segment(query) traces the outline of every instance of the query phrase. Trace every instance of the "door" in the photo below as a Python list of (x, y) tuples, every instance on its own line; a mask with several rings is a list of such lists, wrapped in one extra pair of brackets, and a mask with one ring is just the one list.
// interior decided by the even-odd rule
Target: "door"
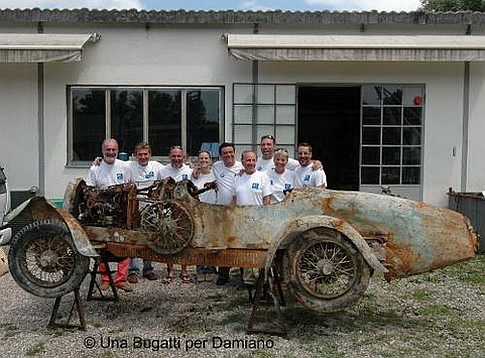
[(361, 91), (359, 86), (347, 87), (299, 86), (298, 91), (298, 142), (309, 142), (313, 147), (313, 158), (322, 161), (327, 177), (328, 188), (342, 190), (359, 190), (359, 156), (360, 134), (360, 113)]

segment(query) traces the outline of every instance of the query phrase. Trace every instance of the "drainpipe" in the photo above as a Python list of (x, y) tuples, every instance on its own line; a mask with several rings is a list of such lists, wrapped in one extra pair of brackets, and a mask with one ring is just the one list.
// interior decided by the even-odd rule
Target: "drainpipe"
[[(45, 140), (44, 101), (44, 63), (39, 62), (37, 65), (37, 100), (38, 110), (37, 114), (38, 126), (38, 190), (38, 195), (45, 195)], [(38, 33), (43, 33), (43, 27), (41, 21), (38, 24)]]
[(468, 134), (469, 126), (470, 95), (470, 62), (464, 62), (464, 70), (463, 109), (463, 117), (462, 140), (462, 160), (461, 183), (461, 191), (464, 192), (467, 190), (468, 172), (468, 142), (469, 138)]
[[(259, 82), (259, 60), (252, 60), (252, 82), (254, 90), (253, 93), (253, 104), (252, 108), (253, 114), (252, 123), (253, 127), (252, 134), (252, 143), (259, 143), (257, 136), (257, 130), (255, 130), (257, 127), (257, 116), (258, 112), (257, 107), (258, 89), (257, 85)], [(259, 33), (259, 24), (255, 22), (253, 29), (253, 34)], [(257, 152), (257, 147), (252, 149)]]

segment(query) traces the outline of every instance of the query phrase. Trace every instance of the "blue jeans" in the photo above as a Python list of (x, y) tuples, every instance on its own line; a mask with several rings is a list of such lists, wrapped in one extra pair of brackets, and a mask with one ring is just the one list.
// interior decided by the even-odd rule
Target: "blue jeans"
[(199, 274), (203, 274), (214, 273), (216, 272), (216, 268), (213, 266), (197, 266), (196, 269), (196, 273)]
[[(138, 264), (139, 259), (137, 258), (131, 258), (130, 263), (129, 270), (129, 274), (134, 274), (139, 275), (140, 272)], [(145, 276), (150, 273), (154, 271), (154, 268), (152, 264), (152, 261), (148, 260), (143, 260), (143, 273), (142, 271), (143, 276)]]

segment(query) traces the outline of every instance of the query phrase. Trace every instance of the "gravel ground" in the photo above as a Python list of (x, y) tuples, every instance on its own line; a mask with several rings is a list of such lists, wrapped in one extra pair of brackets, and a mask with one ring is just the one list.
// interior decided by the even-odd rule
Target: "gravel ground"
[[(166, 286), (159, 281), (140, 280), (132, 293), (120, 292), (120, 302), (86, 301), (87, 279), (81, 289), (88, 327), (86, 331), (75, 329), (46, 328), (55, 300), (38, 298), (22, 290), (8, 273), (0, 277), (1, 304), (0, 309), (0, 357), (147, 357), (157, 355), (167, 357), (424, 357), (485, 357), (485, 285), (484, 276), (485, 260), (483, 255), (470, 261), (441, 270), (387, 284), (381, 275), (374, 276), (364, 297), (355, 305), (343, 312), (318, 317), (290, 300), (283, 311), (288, 331), (287, 337), (246, 334), (246, 327), (251, 309), (246, 291), (238, 288), (237, 271), (233, 270), (230, 283), (222, 288), (208, 282), (183, 284), (179, 279)], [(71, 294), (62, 299), (60, 314), (67, 315), (73, 299)], [(163, 265), (156, 264), (157, 274), (164, 276)], [(263, 310), (271, 319), (275, 312), (271, 310)]]

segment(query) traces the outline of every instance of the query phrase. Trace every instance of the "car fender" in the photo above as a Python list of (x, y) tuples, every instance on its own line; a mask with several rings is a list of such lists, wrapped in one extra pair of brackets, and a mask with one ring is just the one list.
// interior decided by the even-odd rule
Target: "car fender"
[(21, 213), (22, 216), (27, 219), (32, 221), (48, 219), (52, 218), (60, 220), (64, 222), (68, 228), (72, 236), (76, 248), (81, 255), (89, 257), (98, 257), (99, 255), (91, 244), (87, 235), (80, 223), (70, 213), (59, 208), (51, 202), (43, 197), (38, 196), (31, 198)]
[(277, 239), (273, 240), (268, 250), (265, 266), (265, 272), (268, 273), (271, 267), (277, 250), (281, 247), (289, 243), (296, 236), (310, 229), (318, 227), (325, 227), (333, 229), (345, 235), (355, 246), (363, 256), (369, 266), (376, 271), (381, 272), (389, 271), (381, 264), (368, 245), (356, 229), (342, 219), (323, 215), (313, 215), (299, 218), (287, 223), (283, 229), (278, 234)]

